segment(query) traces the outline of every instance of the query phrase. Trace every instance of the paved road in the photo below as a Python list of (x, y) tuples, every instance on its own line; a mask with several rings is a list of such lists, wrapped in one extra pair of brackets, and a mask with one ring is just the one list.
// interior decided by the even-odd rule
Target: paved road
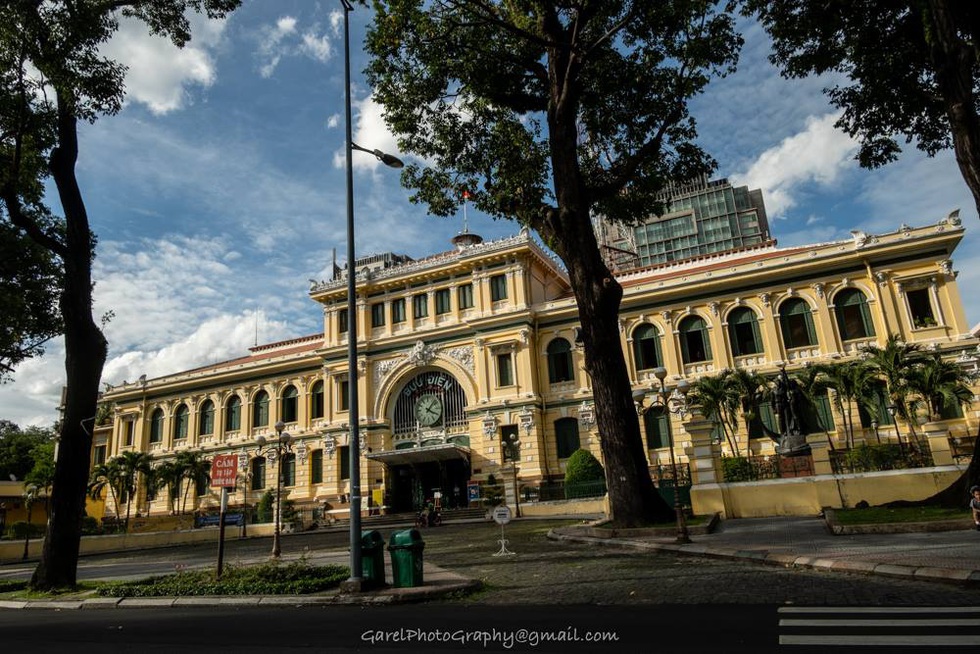
[[(549, 530), (570, 521), (521, 520), (510, 523), (505, 529), (508, 549), (517, 553), (512, 556), (493, 556), (499, 549), (500, 527), (484, 522), (443, 526), (423, 531), (425, 561), (484, 582), (484, 589), (475, 595), (442, 601), (469, 605), (654, 604), (885, 605), (980, 605), (980, 590), (932, 582), (778, 567), (732, 560), (686, 556), (627, 548), (551, 541), (545, 537)], [(201, 545), (86, 557), (80, 560), (79, 578), (85, 580), (143, 576), (174, 571), (175, 567), (214, 567), (217, 545)], [(282, 540), (284, 555), (289, 557), (346, 551), (349, 540), (345, 531), (287, 535)], [(270, 538), (232, 539), (226, 543), (225, 562), (229, 565), (268, 558)], [(0, 566), (0, 578), (28, 578), (34, 565)], [(387, 539), (392, 530), (382, 532)]]
[[(546, 532), (569, 521), (520, 520), (506, 526), (507, 549), (516, 553), (499, 557), (501, 529), (492, 523), (450, 525), (423, 531), (425, 561), (484, 582), (484, 589), (472, 595), (444, 598), (410, 606), (341, 607), (337, 606), (221, 607), (206, 604), (162, 610), (128, 609), (61, 611), (0, 611), (0, 652), (109, 651), (169, 652), (334, 651), (407, 652), (431, 651), (636, 652), (782, 653), (892, 651), (895, 637), (903, 638), (901, 652), (980, 651), (980, 589), (935, 582), (778, 567), (740, 561), (547, 540)], [(129, 576), (150, 570), (213, 565), (217, 547), (200, 546), (84, 558), (79, 570), (83, 578)], [(506, 637), (517, 638), (520, 629), (559, 634), (571, 627), (586, 631), (614, 631), (621, 640), (615, 645), (571, 642), (506, 645)], [(283, 539), (284, 555), (317, 557), (345, 552), (347, 532), (291, 535)], [(231, 563), (267, 558), (270, 539), (229, 540), (225, 560)], [(437, 642), (437, 629), (458, 634), (497, 634), (490, 643)], [(21, 577), (30, 574), (30, 567), (3, 566), (0, 576)], [(931, 639), (913, 647), (916, 638)]]

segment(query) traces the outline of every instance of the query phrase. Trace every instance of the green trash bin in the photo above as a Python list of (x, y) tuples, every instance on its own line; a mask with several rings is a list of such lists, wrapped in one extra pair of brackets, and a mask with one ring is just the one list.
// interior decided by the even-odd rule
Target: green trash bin
[(393, 582), (393, 587), (414, 587), (423, 585), (423, 555), (424, 543), (418, 530), (412, 529), (393, 533), (390, 538), (388, 548), (391, 558)]
[(361, 538), (361, 558), (362, 578), (364, 585), (377, 586), (385, 585), (384, 538), (378, 530), (362, 531)]

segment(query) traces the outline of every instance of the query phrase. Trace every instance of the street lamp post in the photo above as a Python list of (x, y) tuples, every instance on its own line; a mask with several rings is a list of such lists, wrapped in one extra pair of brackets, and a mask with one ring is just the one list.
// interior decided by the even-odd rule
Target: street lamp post
[[(656, 367), (653, 372), (658, 382), (659, 389), (654, 389), (655, 394), (651, 406), (643, 410), (642, 403), (648, 393), (643, 390), (638, 390), (633, 394), (634, 400), (639, 404), (641, 414), (655, 407), (659, 407), (673, 414), (684, 416), (687, 412), (687, 404), (686, 395), (689, 389), (688, 381), (682, 379), (678, 383), (673, 392), (668, 392), (665, 383), (667, 371), (664, 367)], [(690, 543), (686, 521), (680, 500), (678, 488), (678, 478), (674, 447), (674, 441), (671, 428), (669, 424), (667, 430), (670, 460), (673, 479), (673, 501), (677, 531), (676, 536), (676, 543)]]
[(346, 130), (345, 152), (346, 158), (347, 214), (347, 275), (348, 357), (348, 393), (350, 420), (349, 444), (350, 502), (349, 518), (350, 532), (350, 578), (344, 586), (346, 591), (357, 592), (361, 591), (361, 552), (360, 533), (361, 525), (360, 506), (361, 498), (360, 477), (359, 408), (357, 374), (357, 327), (354, 223), (353, 202), (353, 168), (352, 155), (354, 150), (368, 152), (389, 167), (401, 168), (404, 162), (393, 156), (376, 150), (365, 149), (352, 141), (352, 124), (350, 68), (349, 16), (354, 7), (349, 0), (341, 0), (344, 13), (345, 112)]
[(504, 436), (503, 449), (504, 461), (508, 460), (512, 463), (513, 481), (513, 487), (515, 507), (515, 517), (521, 517), (518, 483), (517, 480), (517, 464), (520, 458), (520, 447), (521, 443), (517, 433), (510, 433)]
[[(281, 526), (281, 497), (283, 477), (282, 472), (282, 463), (285, 456), (293, 451), (293, 440), (291, 435), (284, 431), (285, 425), (281, 420), (274, 425), (277, 435), (276, 440), (270, 443), (261, 434), (255, 439), (259, 446), (257, 455), (275, 459), (277, 467), (277, 479), (275, 500), (274, 531), (273, 546), (271, 556), (276, 559), (280, 558), (281, 552), (280, 542)], [(305, 453), (305, 448), (301, 442), (296, 449)]]

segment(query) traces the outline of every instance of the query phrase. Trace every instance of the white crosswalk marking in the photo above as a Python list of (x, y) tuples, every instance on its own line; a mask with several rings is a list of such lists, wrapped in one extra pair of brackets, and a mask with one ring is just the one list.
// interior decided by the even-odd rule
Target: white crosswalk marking
[(812, 646), (856, 647), (880, 646), (953, 647), (980, 647), (980, 607), (793, 607), (779, 607), (779, 644), (789, 646), (807, 645)]

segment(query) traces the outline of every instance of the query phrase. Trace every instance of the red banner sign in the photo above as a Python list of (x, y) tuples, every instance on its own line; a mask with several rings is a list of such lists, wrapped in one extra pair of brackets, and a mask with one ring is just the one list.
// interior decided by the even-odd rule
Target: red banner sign
[(210, 486), (215, 487), (234, 487), (236, 484), (236, 480), (238, 468), (238, 456), (235, 454), (226, 454), (224, 455), (217, 455), (213, 458), (211, 468), (211, 479)]

